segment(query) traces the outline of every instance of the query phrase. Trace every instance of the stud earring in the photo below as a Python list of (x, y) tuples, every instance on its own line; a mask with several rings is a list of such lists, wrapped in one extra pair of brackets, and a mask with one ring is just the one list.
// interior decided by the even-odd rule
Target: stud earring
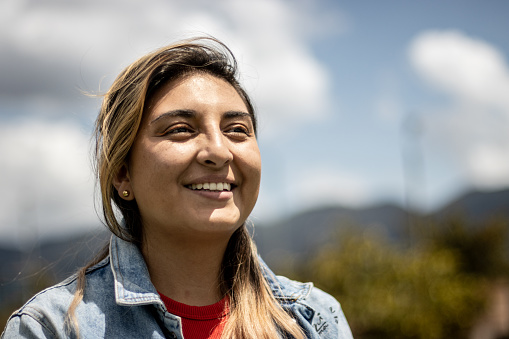
[(128, 197), (130, 194), (130, 192), (126, 190), (125, 189), (122, 193), (122, 194), (124, 197)]

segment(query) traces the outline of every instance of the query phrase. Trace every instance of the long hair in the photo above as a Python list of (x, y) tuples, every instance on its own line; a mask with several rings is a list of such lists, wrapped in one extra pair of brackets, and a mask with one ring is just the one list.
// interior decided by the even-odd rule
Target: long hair
[[(253, 106), (247, 94), (238, 81), (237, 63), (231, 51), (221, 42), (213, 38), (206, 37), (187, 40), (162, 48), (140, 58), (121, 72), (105, 95), (95, 126), (95, 168), (102, 199), (102, 212), (106, 226), (119, 238), (140, 245), (143, 241), (141, 217), (135, 200), (129, 201), (120, 198), (113, 184), (114, 177), (127, 162), (130, 151), (140, 126), (146, 102), (165, 84), (193, 73), (206, 73), (226, 81), (232, 85), (244, 102), (253, 121), (254, 129), (256, 134), (256, 119)], [(274, 338), (280, 335), (288, 334), (295, 338), (304, 338), (302, 331), (295, 321), (281, 307), (275, 299), (266, 280), (263, 275), (255, 246), (244, 223), (233, 233), (227, 246), (221, 266), (219, 281), (222, 294), (228, 296), (230, 313), (222, 335), (223, 338)], [(82, 299), (85, 292), (85, 274), (87, 269), (106, 257), (108, 251), (103, 251), (99, 256), (78, 272), (77, 289), (68, 311), (67, 323), (69, 328), (79, 332), (75, 311)], [(119, 216), (115, 213), (114, 206), (120, 211), (123, 221), (122, 225)]]

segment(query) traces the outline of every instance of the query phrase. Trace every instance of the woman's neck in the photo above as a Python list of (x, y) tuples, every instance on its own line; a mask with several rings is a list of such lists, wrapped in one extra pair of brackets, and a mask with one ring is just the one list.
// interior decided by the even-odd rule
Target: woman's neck
[(142, 252), (148, 267), (152, 282), (158, 291), (164, 295), (181, 303), (194, 306), (202, 306), (214, 304), (222, 298), (219, 285), (219, 276), (224, 253), (229, 239), (222, 237), (200, 241), (193, 239), (184, 239), (176, 237), (166, 237), (145, 235), (142, 248)]

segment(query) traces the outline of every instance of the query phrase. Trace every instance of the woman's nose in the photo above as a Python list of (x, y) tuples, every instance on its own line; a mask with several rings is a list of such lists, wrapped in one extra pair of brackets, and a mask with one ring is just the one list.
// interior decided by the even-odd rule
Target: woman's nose
[(201, 146), (197, 156), (197, 160), (202, 164), (209, 167), (221, 168), (233, 160), (233, 155), (231, 151), (228, 146), (228, 142), (225, 137), (220, 131), (219, 133), (215, 132), (210, 134), (203, 138)]

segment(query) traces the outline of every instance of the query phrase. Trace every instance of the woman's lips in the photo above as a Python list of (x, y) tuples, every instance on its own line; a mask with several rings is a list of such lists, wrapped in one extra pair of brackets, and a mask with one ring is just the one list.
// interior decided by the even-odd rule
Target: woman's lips
[(200, 196), (216, 200), (228, 200), (232, 198), (233, 198), (233, 189), (235, 188), (231, 188), (231, 190), (224, 190), (226, 189), (220, 190), (215, 189), (217, 190), (203, 189), (194, 189), (186, 186), (191, 192)]

